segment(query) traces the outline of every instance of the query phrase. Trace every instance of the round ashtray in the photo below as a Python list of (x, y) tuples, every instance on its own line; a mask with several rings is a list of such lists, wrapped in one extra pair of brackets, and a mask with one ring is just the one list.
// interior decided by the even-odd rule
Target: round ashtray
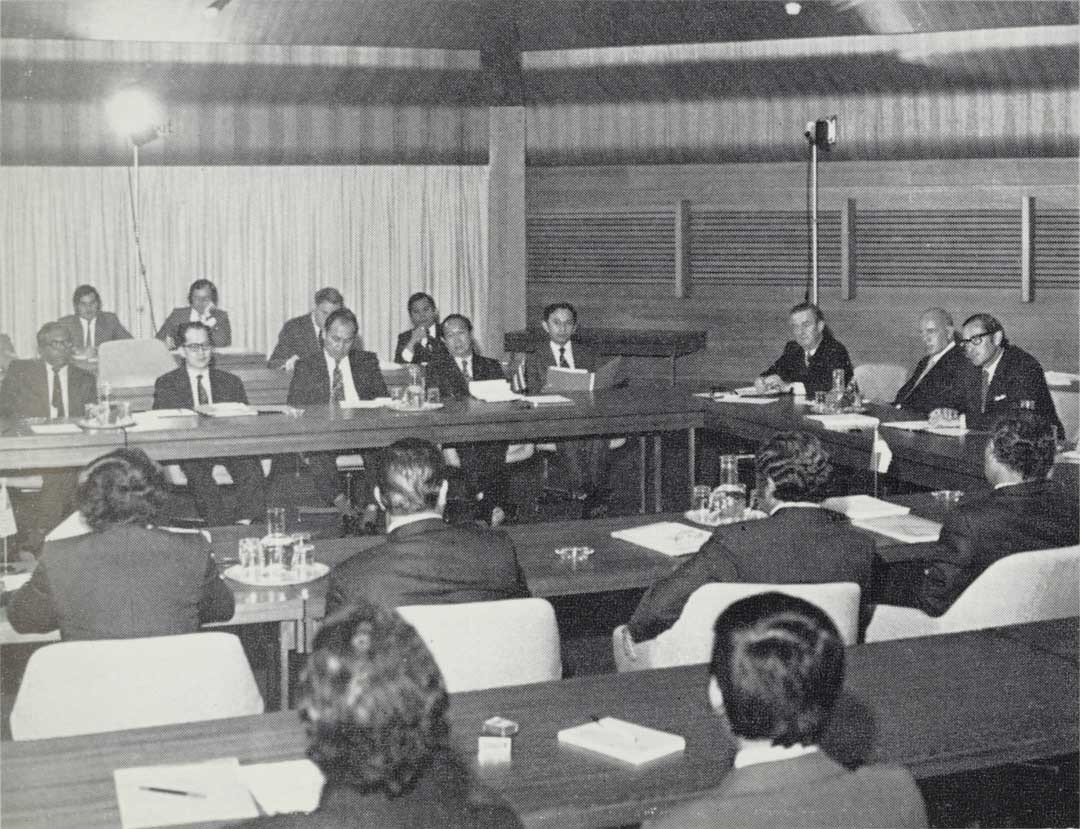
[(574, 563), (586, 561), (594, 552), (594, 548), (582, 546), (571, 546), (569, 547), (562, 547), (555, 550), (557, 556), (562, 560)]
[(955, 506), (960, 501), (965, 492), (958, 490), (939, 490), (932, 493), (934, 500), (947, 507)]

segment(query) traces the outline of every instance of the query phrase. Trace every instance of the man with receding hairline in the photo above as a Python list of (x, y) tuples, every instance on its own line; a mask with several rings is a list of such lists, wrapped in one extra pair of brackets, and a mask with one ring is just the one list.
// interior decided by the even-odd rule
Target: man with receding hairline
[(920, 317), (919, 332), (927, 353), (918, 363), (909, 378), (897, 393), (894, 405), (926, 415), (938, 408), (963, 409), (973, 384), (978, 384), (978, 376), (964, 354), (964, 350), (956, 344), (954, 323), (950, 313), (940, 308), (930, 308)]
[(829, 390), (832, 386), (833, 370), (843, 370), (844, 384), (848, 383), (853, 375), (853, 368), (847, 350), (832, 334), (819, 307), (809, 302), (803, 302), (794, 306), (788, 314), (792, 337), (786, 344), (782, 355), (756, 379), (755, 387), (760, 393), (789, 391), (801, 384), (806, 395)]

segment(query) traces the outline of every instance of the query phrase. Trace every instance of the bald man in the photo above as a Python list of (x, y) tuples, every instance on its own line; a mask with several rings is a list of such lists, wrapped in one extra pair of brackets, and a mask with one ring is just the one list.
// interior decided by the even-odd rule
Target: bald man
[(940, 308), (930, 308), (921, 315), (918, 331), (927, 353), (918, 363), (907, 381), (898, 392), (894, 402), (896, 406), (926, 415), (938, 408), (962, 410), (972, 388), (978, 388), (979, 379), (977, 372), (956, 342), (953, 318), (948, 312)]

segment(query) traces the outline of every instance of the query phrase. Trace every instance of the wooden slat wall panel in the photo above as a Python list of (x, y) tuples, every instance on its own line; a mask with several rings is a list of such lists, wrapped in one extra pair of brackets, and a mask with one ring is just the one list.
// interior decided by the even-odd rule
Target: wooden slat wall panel
[[(765, 285), (786, 286), (807, 284), (810, 267), (810, 232), (806, 213), (798, 211), (724, 211), (715, 207), (695, 207), (691, 209), (690, 236), (690, 269), (692, 285)], [(819, 285), (839, 285), (840, 269), (840, 211), (821, 211), (819, 215)]]
[(1035, 240), (1034, 273), (1035, 288), (1080, 288), (1080, 211), (1075, 209), (1041, 210), (1036, 202), (1034, 229)]
[(673, 284), (675, 275), (675, 205), (669, 208), (580, 212), (555, 212), (532, 215), (527, 218), (526, 239), (529, 279), (537, 281), (563, 281), (612, 284), (657, 283)]

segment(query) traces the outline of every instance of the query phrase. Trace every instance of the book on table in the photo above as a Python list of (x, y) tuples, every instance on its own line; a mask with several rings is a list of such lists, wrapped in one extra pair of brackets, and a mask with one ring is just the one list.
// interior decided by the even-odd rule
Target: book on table
[(610, 389), (620, 384), (625, 378), (621, 356), (616, 356), (602, 365), (594, 372), (583, 369), (549, 366), (543, 392), (590, 392)]
[(679, 735), (646, 727), (612, 717), (604, 717), (584, 724), (560, 730), (558, 734), (558, 741), (612, 757), (636, 765), (641, 765), (685, 750), (685, 739)]

